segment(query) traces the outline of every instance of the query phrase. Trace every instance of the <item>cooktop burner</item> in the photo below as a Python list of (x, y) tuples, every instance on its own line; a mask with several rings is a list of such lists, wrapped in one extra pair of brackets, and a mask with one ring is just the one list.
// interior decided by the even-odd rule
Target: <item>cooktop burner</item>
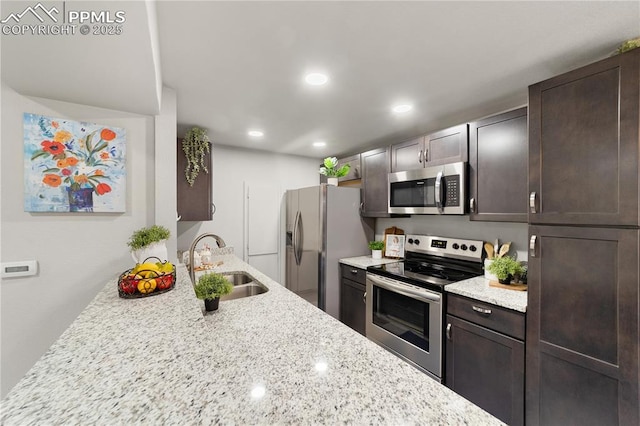
[(417, 274), (424, 275), (451, 281), (459, 281), (468, 278), (468, 274), (461, 271), (440, 266), (441, 265), (436, 265), (425, 262), (405, 261), (405, 267), (404, 265), (405, 272), (412, 272)]

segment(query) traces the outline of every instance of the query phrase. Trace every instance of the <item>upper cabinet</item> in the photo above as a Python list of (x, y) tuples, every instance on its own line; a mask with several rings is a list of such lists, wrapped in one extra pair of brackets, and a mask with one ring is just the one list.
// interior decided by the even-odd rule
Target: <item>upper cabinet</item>
[(361, 179), (361, 162), (360, 153), (352, 156), (343, 158), (338, 160), (338, 166), (340, 167), (345, 164), (350, 164), (350, 169), (348, 174), (344, 176), (339, 178), (339, 182)]
[(528, 158), (527, 108), (523, 107), (515, 110), (493, 116), (469, 124), (469, 146), (470, 220), (487, 221), (527, 222), (527, 206), (528, 184), (527, 164)]
[(640, 49), (636, 49), (536, 84), (529, 87), (529, 160), (530, 222), (542, 224), (582, 224), (628, 226), (638, 226), (638, 179), (640, 92)]
[(365, 217), (389, 217), (388, 208), (388, 174), (390, 171), (390, 148), (380, 148), (361, 153), (362, 178), (361, 201), (361, 215)]
[(422, 168), (424, 167), (424, 136), (391, 146), (391, 160), (392, 158), (391, 172), (405, 171)]
[(464, 162), (468, 161), (468, 124), (462, 124), (426, 136), (424, 141), (425, 145), (424, 157), (426, 166), (457, 162)]
[(187, 161), (185, 154), (182, 149), (182, 140), (178, 138), (177, 147), (177, 202), (178, 216), (180, 221), (206, 221), (211, 220), (213, 215), (212, 192), (212, 161), (211, 152), (207, 153), (204, 160), (209, 172), (208, 174), (201, 170), (194, 182), (193, 186), (190, 186), (185, 177), (185, 172)]
[(439, 131), (435, 133), (391, 146), (391, 150), (392, 164), (391, 171), (395, 172), (411, 170), (435, 165), (468, 160), (468, 126), (464, 124)]

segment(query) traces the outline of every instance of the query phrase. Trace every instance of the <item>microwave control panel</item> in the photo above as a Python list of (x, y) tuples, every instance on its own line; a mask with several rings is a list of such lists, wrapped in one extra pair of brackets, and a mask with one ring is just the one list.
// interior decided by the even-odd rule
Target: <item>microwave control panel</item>
[(459, 188), (460, 182), (460, 175), (455, 175), (451, 176), (444, 176), (445, 188), (445, 199), (444, 206), (460, 206)]

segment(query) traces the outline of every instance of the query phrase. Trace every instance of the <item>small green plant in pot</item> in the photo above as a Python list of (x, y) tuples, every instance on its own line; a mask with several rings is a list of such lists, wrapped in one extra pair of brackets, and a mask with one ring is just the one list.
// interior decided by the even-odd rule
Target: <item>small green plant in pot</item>
[(489, 271), (497, 277), (500, 283), (509, 285), (514, 275), (518, 275), (523, 272), (523, 268), (520, 262), (509, 256), (506, 256), (494, 259), (490, 266), (488, 268)]
[(336, 157), (328, 157), (323, 160), (323, 166), (319, 170), (320, 174), (327, 176), (329, 183), (333, 185), (337, 185), (337, 178), (345, 176), (349, 173), (350, 169), (350, 164), (345, 164), (338, 168), (338, 161)]
[(155, 225), (140, 229), (133, 232), (127, 244), (130, 248), (133, 259), (138, 263), (142, 263), (149, 257), (156, 257), (161, 261), (167, 261), (168, 257), (166, 245), (166, 241), (170, 236), (170, 232), (166, 227)]
[(382, 251), (384, 248), (384, 242), (382, 241), (370, 241), (368, 244), (369, 249), (372, 251), (372, 258), (375, 259), (381, 259), (382, 257)]
[(221, 296), (228, 294), (233, 291), (233, 284), (230, 282), (221, 274), (212, 272), (203, 275), (199, 278), (197, 283), (194, 288), (195, 292), (197, 298), (205, 301), (205, 309), (208, 311), (213, 311), (218, 309), (220, 295)]

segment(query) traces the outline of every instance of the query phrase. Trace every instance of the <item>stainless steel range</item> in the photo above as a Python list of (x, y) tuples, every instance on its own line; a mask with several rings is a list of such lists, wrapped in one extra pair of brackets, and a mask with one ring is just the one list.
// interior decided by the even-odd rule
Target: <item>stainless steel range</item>
[(448, 284), (477, 276), (483, 274), (482, 261), (482, 241), (468, 240), (420, 235), (406, 235), (406, 257), (403, 262), (367, 267), (366, 294), (366, 336), (407, 361), (442, 383), (443, 363), (443, 328), (445, 309), (445, 296), (444, 287)]

